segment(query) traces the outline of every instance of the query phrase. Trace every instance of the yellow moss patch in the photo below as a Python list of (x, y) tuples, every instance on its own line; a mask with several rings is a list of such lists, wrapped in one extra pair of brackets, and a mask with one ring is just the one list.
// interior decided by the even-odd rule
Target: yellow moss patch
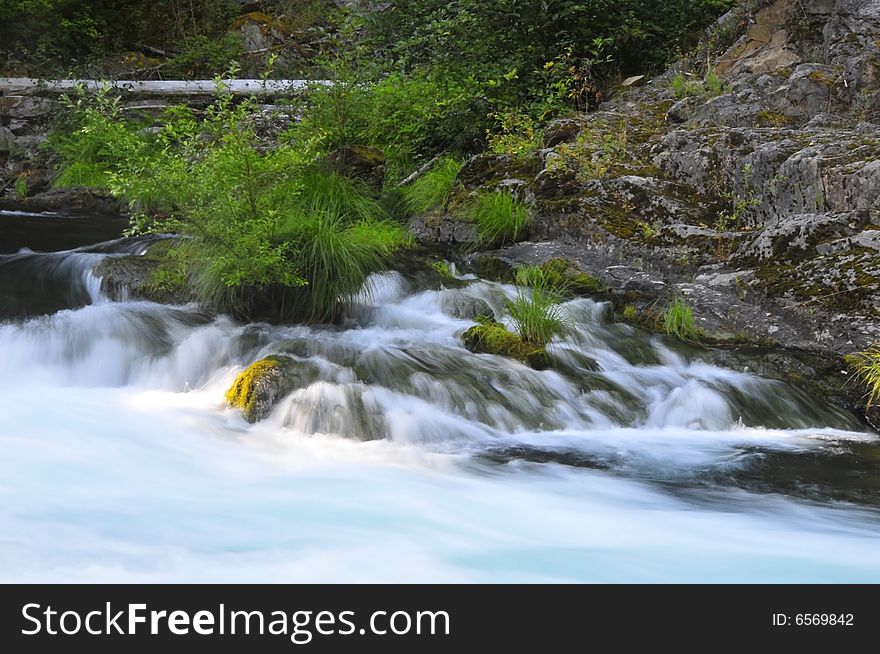
[(263, 413), (271, 407), (267, 405), (267, 401), (272, 399), (266, 397), (268, 388), (272, 383), (277, 381), (282, 361), (277, 357), (270, 356), (256, 362), (240, 373), (226, 394), (226, 400), (229, 406), (242, 410), (249, 421), (254, 422), (263, 417)]

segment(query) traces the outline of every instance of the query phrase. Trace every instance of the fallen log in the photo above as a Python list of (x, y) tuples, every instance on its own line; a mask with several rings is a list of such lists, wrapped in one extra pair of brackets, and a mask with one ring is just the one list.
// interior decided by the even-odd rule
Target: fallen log
[[(106, 87), (126, 95), (151, 97), (156, 96), (197, 97), (214, 95), (217, 91), (217, 84), (212, 80), (151, 80), (147, 81), (127, 80), (104, 81), (67, 79), (57, 80), (45, 80), (33, 78), (0, 78), (0, 95), (58, 95), (82, 88), (92, 93)], [(225, 92), (238, 96), (263, 95), (269, 97), (286, 96), (301, 93), (313, 85), (329, 85), (333, 83), (326, 80), (270, 80), (248, 79), (227, 79), (222, 81)]]

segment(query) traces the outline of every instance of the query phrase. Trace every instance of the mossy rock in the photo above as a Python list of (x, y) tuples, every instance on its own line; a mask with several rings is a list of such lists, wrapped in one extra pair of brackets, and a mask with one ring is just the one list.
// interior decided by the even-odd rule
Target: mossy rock
[(548, 283), (554, 286), (566, 288), (572, 295), (592, 295), (607, 292), (608, 288), (596, 278), (582, 271), (572, 262), (563, 258), (554, 258), (545, 262), (540, 267)]
[(173, 250), (180, 242), (174, 238), (164, 238), (148, 244), (146, 251), (143, 255), (128, 255), (107, 257), (95, 267), (94, 274), (101, 279), (101, 287), (103, 292), (116, 301), (136, 299), (165, 304), (186, 304), (197, 299), (177, 261), (173, 257)]
[(535, 369), (541, 370), (550, 367), (550, 360), (544, 348), (526, 342), (499, 323), (487, 319), (482, 323), (467, 330), (462, 337), (465, 346), (470, 352), (512, 357)]
[(318, 379), (319, 373), (316, 365), (284, 356), (276, 355), (264, 358), (252, 364), (238, 376), (226, 394), (226, 400), (229, 406), (240, 409), (249, 422), (254, 423), (267, 417), (280, 399), (298, 388), (304, 387)]
[(510, 263), (492, 255), (485, 254), (477, 257), (473, 260), (473, 267), (476, 274), (483, 279), (505, 283), (513, 283), (515, 279), (516, 273), (515, 269)]
[(375, 147), (355, 144), (340, 148), (330, 153), (327, 157), (327, 162), (330, 168), (345, 177), (361, 180), (375, 190), (381, 190), (384, 181), (387, 159), (386, 155), (379, 149)]

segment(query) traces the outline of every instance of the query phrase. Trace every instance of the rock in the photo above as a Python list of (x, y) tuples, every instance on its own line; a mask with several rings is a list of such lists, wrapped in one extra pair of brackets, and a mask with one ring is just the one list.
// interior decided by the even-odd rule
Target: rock
[(768, 259), (787, 260), (794, 258), (803, 258), (815, 250), (817, 244), (853, 235), (866, 226), (870, 218), (869, 211), (855, 211), (842, 213), (796, 214), (781, 218), (774, 226), (764, 229), (755, 237), (742, 246), (733, 256), (737, 259), (755, 259), (759, 261)]
[[(563, 166), (549, 166), (538, 173), (535, 179), (534, 186), (535, 197), (544, 200), (551, 200), (574, 195), (581, 191), (583, 186), (575, 171)], [(548, 165), (553, 159), (548, 156)]]
[(787, 82), (774, 93), (773, 104), (785, 115), (794, 118), (812, 117), (824, 111), (844, 108), (852, 102), (852, 88), (844, 84), (844, 72), (838, 67), (815, 63), (799, 64)]
[(0, 199), (0, 208), (19, 209), (36, 212), (79, 213), (88, 213), (106, 216), (121, 216), (126, 214), (125, 208), (119, 200), (102, 190), (79, 187), (71, 188), (55, 189), (27, 197), (24, 201), (19, 201)]
[(495, 190), (499, 184), (505, 180), (516, 179), (533, 179), (543, 167), (540, 153), (536, 152), (532, 156), (524, 157), (515, 157), (508, 155), (498, 155), (491, 153), (486, 153), (474, 156), (465, 163), (459, 172), (457, 179), (468, 191), (480, 189)]
[(8, 128), (0, 126), (0, 155), (6, 155), (12, 152), (15, 146), (15, 134)]
[(545, 148), (552, 148), (559, 144), (573, 141), (583, 129), (583, 121), (571, 118), (564, 118), (551, 121), (545, 126), (543, 143)]
[(674, 124), (682, 123), (686, 122), (692, 118), (698, 105), (703, 101), (697, 97), (686, 97), (677, 102), (667, 111), (666, 116), (667, 122)]
[(167, 262), (166, 254), (176, 243), (178, 239), (158, 237), (147, 243), (142, 254), (115, 256), (104, 259), (93, 269), (93, 274), (101, 280), (101, 290), (114, 301), (144, 300), (159, 303), (180, 305), (195, 301), (196, 297), (182, 276), (164, 275), (157, 280), (157, 274)]
[(637, 85), (643, 83), (646, 77), (645, 75), (637, 75), (635, 76), (631, 76), (625, 79), (621, 82), (621, 86), (625, 87), (629, 87)]
[(386, 157), (380, 149), (371, 146), (351, 145), (337, 150), (328, 155), (327, 160), (331, 168), (343, 176), (364, 181), (377, 191), (381, 190), (385, 174)]
[(484, 300), (462, 293), (445, 293), (442, 299), (441, 307), (444, 312), (456, 318), (464, 320), (475, 320), (481, 316), (493, 316), (494, 312), (488, 303)]
[(253, 423), (268, 417), (278, 401), (296, 389), (305, 387), (318, 379), (320, 372), (316, 364), (280, 355), (274, 355), (260, 360), (252, 364), (238, 376), (226, 394), (226, 400), (229, 406), (242, 410), (247, 421)]
[(667, 286), (666, 282), (632, 266), (612, 266), (606, 269), (602, 277), (615, 294), (635, 294), (649, 298), (656, 299), (662, 297), (666, 292)]
[(470, 352), (489, 354), (514, 358), (536, 369), (544, 369), (550, 366), (550, 361), (544, 348), (525, 342), (518, 336), (510, 332), (500, 323), (487, 321), (483, 324), (477, 325), (469, 329), (463, 334), (462, 339), (465, 346)]
[(576, 263), (564, 258), (555, 258), (547, 261), (540, 266), (546, 280), (553, 286), (563, 288), (571, 294), (589, 296), (603, 293), (608, 290), (606, 286), (596, 278), (582, 271)]
[(55, 103), (49, 99), (24, 95), (19, 96), (13, 95), (0, 96), (0, 115), (12, 119), (19, 119), (31, 121), (42, 121), (52, 116), (57, 107)]
[(418, 242), (449, 244), (474, 244), (478, 239), (476, 224), (453, 216), (445, 212), (430, 212), (424, 215), (411, 218), (408, 223), (408, 230)]
[(484, 279), (506, 283), (513, 283), (515, 276), (515, 267), (510, 262), (499, 257), (486, 254), (482, 254), (475, 257), (471, 263), (477, 275)]

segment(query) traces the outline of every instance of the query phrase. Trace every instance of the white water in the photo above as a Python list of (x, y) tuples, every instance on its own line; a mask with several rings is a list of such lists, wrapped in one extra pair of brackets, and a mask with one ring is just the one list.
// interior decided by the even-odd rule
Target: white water
[[(208, 320), (192, 308), (103, 301), (50, 316), (0, 324), (0, 578), (4, 581), (506, 581), (811, 581), (880, 582), (880, 513), (875, 509), (828, 501), (820, 503), (707, 482), (708, 476), (754, 465), (761, 452), (811, 452), (874, 436), (846, 430), (847, 420), (780, 384), (691, 360), (629, 327), (607, 324), (603, 306), (584, 300), (568, 304), (576, 330), (552, 348), (558, 369), (539, 373), (500, 357), (470, 354), (459, 344), (458, 334), (473, 323), (453, 316), (480, 299), (501, 313), (507, 288), (475, 281), (463, 289), (413, 292), (404, 278), (392, 273), (372, 280), (372, 292), (348, 330), (238, 325), (226, 319)], [(289, 353), (314, 369), (315, 382), (288, 396), (267, 420), (252, 426), (223, 404), (223, 394), (243, 366), (274, 351)], [(71, 278), (86, 275), (95, 262), (67, 257)], [(563, 464), (568, 456), (589, 462), (590, 468)]]

